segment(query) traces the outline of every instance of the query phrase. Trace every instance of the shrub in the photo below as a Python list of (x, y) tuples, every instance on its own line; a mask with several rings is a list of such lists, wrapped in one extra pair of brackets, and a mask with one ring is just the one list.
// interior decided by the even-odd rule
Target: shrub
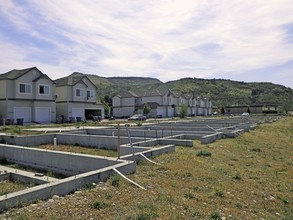
[(92, 205), (91, 203), (91, 208), (101, 210), (99, 209), (103, 209), (107, 207), (108, 205), (109, 207), (109, 205), (103, 202), (97, 201), (95, 201)]
[(139, 210), (140, 208), (140, 212), (136, 219), (139, 220), (149, 220), (157, 218), (159, 215), (157, 213), (157, 208), (152, 204), (140, 204), (141, 205), (138, 205)]
[(115, 175), (111, 177), (111, 185), (115, 187), (119, 187), (121, 177), (119, 175)]
[(211, 152), (206, 151), (202, 150), (200, 152), (199, 150), (196, 154), (196, 156), (205, 157), (211, 157), (212, 153), (211, 155)]
[(195, 195), (193, 193), (189, 192), (185, 192), (184, 195), (185, 198), (188, 199), (195, 199)]
[(215, 212), (211, 213), (210, 219), (215, 220), (219, 220), (220, 218), (220, 214), (218, 212)]
[(214, 194), (215, 195), (219, 197), (223, 197), (224, 195), (223, 191), (219, 189), (215, 189)]

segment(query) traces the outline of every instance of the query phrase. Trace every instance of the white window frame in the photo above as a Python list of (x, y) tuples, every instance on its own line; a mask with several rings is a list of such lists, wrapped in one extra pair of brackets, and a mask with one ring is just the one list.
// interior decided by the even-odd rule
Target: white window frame
[[(44, 84), (39, 84), (38, 89), (39, 96), (40, 95), (50, 95), (51, 90), (50, 85)], [(40, 93), (40, 88), (41, 86), (46, 87), (48, 87), (48, 93)]]
[[(84, 97), (84, 90), (80, 88), (76, 88), (75, 91), (75, 97)], [(81, 95), (77, 95), (77, 90), (79, 90), (79, 94)]]
[[(88, 100), (89, 99), (95, 98), (94, 97), (94, 90), (87, 90), (86, 94), (87, 93), (86, 95)], [(88, 93), (89, 91), (89, 95), (88, 97)]]
[[(19, 83), (18, 86), (18, 93), (21, 94), (32, 94), (32, 84), (28, 83)], [(22, 92), (20, 91), (20, 87), (21, 85), (25, 85), (25, 92)], [(30, 88), (30, 92), (26, 92), (26, 86), (29, 86)]]

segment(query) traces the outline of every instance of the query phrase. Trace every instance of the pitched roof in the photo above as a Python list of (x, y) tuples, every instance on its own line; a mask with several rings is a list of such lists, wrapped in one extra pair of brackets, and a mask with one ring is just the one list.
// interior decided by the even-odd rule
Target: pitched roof
[(134, 97), (135, 98), (139, 97), (137, 94), (131, 91), (125, 91), (121, 92), (120, 93), (116, 95), (114, 95), (119, 97), (122, 98), (130, 98)]
[[(84, 74), (76, 72), (75, 72), (70, 75), (65, 77), (54, 80), (54, 83), (55, 81), (57, 87), (60, 86), (73, 86), (80, 82), (81, 80), (84, 83), (82, 80), (82, 79), (87, 78), (91, 83), (91, 80)], [(92, 84), (95, 86), (93, 83)]]
[(6, 73), (2, 74), (0, 74), (0, 79), (12, 79), (10, 80), (16, 79), (20, 77), (30, 71), (34, 69), (36, 69), (40, 72), (36, 67), (30, 67), (32, 68), (22, 69), (20, 70), (14, 69)]
[(41, 75), (32, 81), (34, 82), (38, 81), (40, 79), (45, 78), (51, 80), (55, 85), (55, 82), (45, 74), (43, 74)]
[(154, 90), (140, 91), (136, 92), (137, 95), (141, 97), (145, 97), (158, 96), (163, 96), (165, 95), (167, 91), (165, 90), (160, 90), (156, 89)]
[(138, 106), (138, 109), (143, 109), (145, 104), (148, 104), (149, 105), (151, 109), (157, 109), (158, 106), (161, 106), (156, 102), (149, 102)]

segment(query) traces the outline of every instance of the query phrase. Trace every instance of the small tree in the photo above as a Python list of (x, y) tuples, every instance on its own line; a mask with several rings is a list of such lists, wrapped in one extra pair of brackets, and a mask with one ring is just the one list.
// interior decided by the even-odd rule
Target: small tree
[(221, 114), (224, 115), (225, 114), (225, 110), (223, 106), (221, 109)]
[(143, 114), (147, 116), (151, 111), (151, 108), (148, 103), (145, 103), (143, 109)]
[(249, 107), (248, 106), (247, 113), (249, 113), (250, 115), (251, 112)]
[(181, 106), (179, 114), (180, 118), (184, 118), (187, 114), (188, 112), (188, 105), (185, 104)]
[(105, 112), (105, 116), (109, 116), (110, 114), (111, 108), (109, 104), (106, 100), (105, 98), (101, 98), (101, 103), (103, 104)]

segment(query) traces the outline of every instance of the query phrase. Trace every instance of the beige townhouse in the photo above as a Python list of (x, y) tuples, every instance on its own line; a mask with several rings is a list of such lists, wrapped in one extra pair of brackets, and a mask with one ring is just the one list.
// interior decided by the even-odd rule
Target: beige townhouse
[(56, 105), (55, 101), (56, 97), (55, 83), (45, 74), (43, 74), (36, 66), (31, 68), (23, 69), (19, 70), (15, 69), (6, 73), (0, 74), (0, 117), (10, 124), (22, 121), (26, 123), (29, 122), (43, 123), (56, 121)]
[(85, 74), (75, 72), (68, 76), (55, 80), (57, 97), (56, 102), (56, 110), (58, 118), (60, 117), (66, 121), (75, 122), (75, 121), (90, 120), (96, 116), (102, 119), (104, 118), (104, 106), (97, 100), (97, 96), (96, 94), (97, 88)]

